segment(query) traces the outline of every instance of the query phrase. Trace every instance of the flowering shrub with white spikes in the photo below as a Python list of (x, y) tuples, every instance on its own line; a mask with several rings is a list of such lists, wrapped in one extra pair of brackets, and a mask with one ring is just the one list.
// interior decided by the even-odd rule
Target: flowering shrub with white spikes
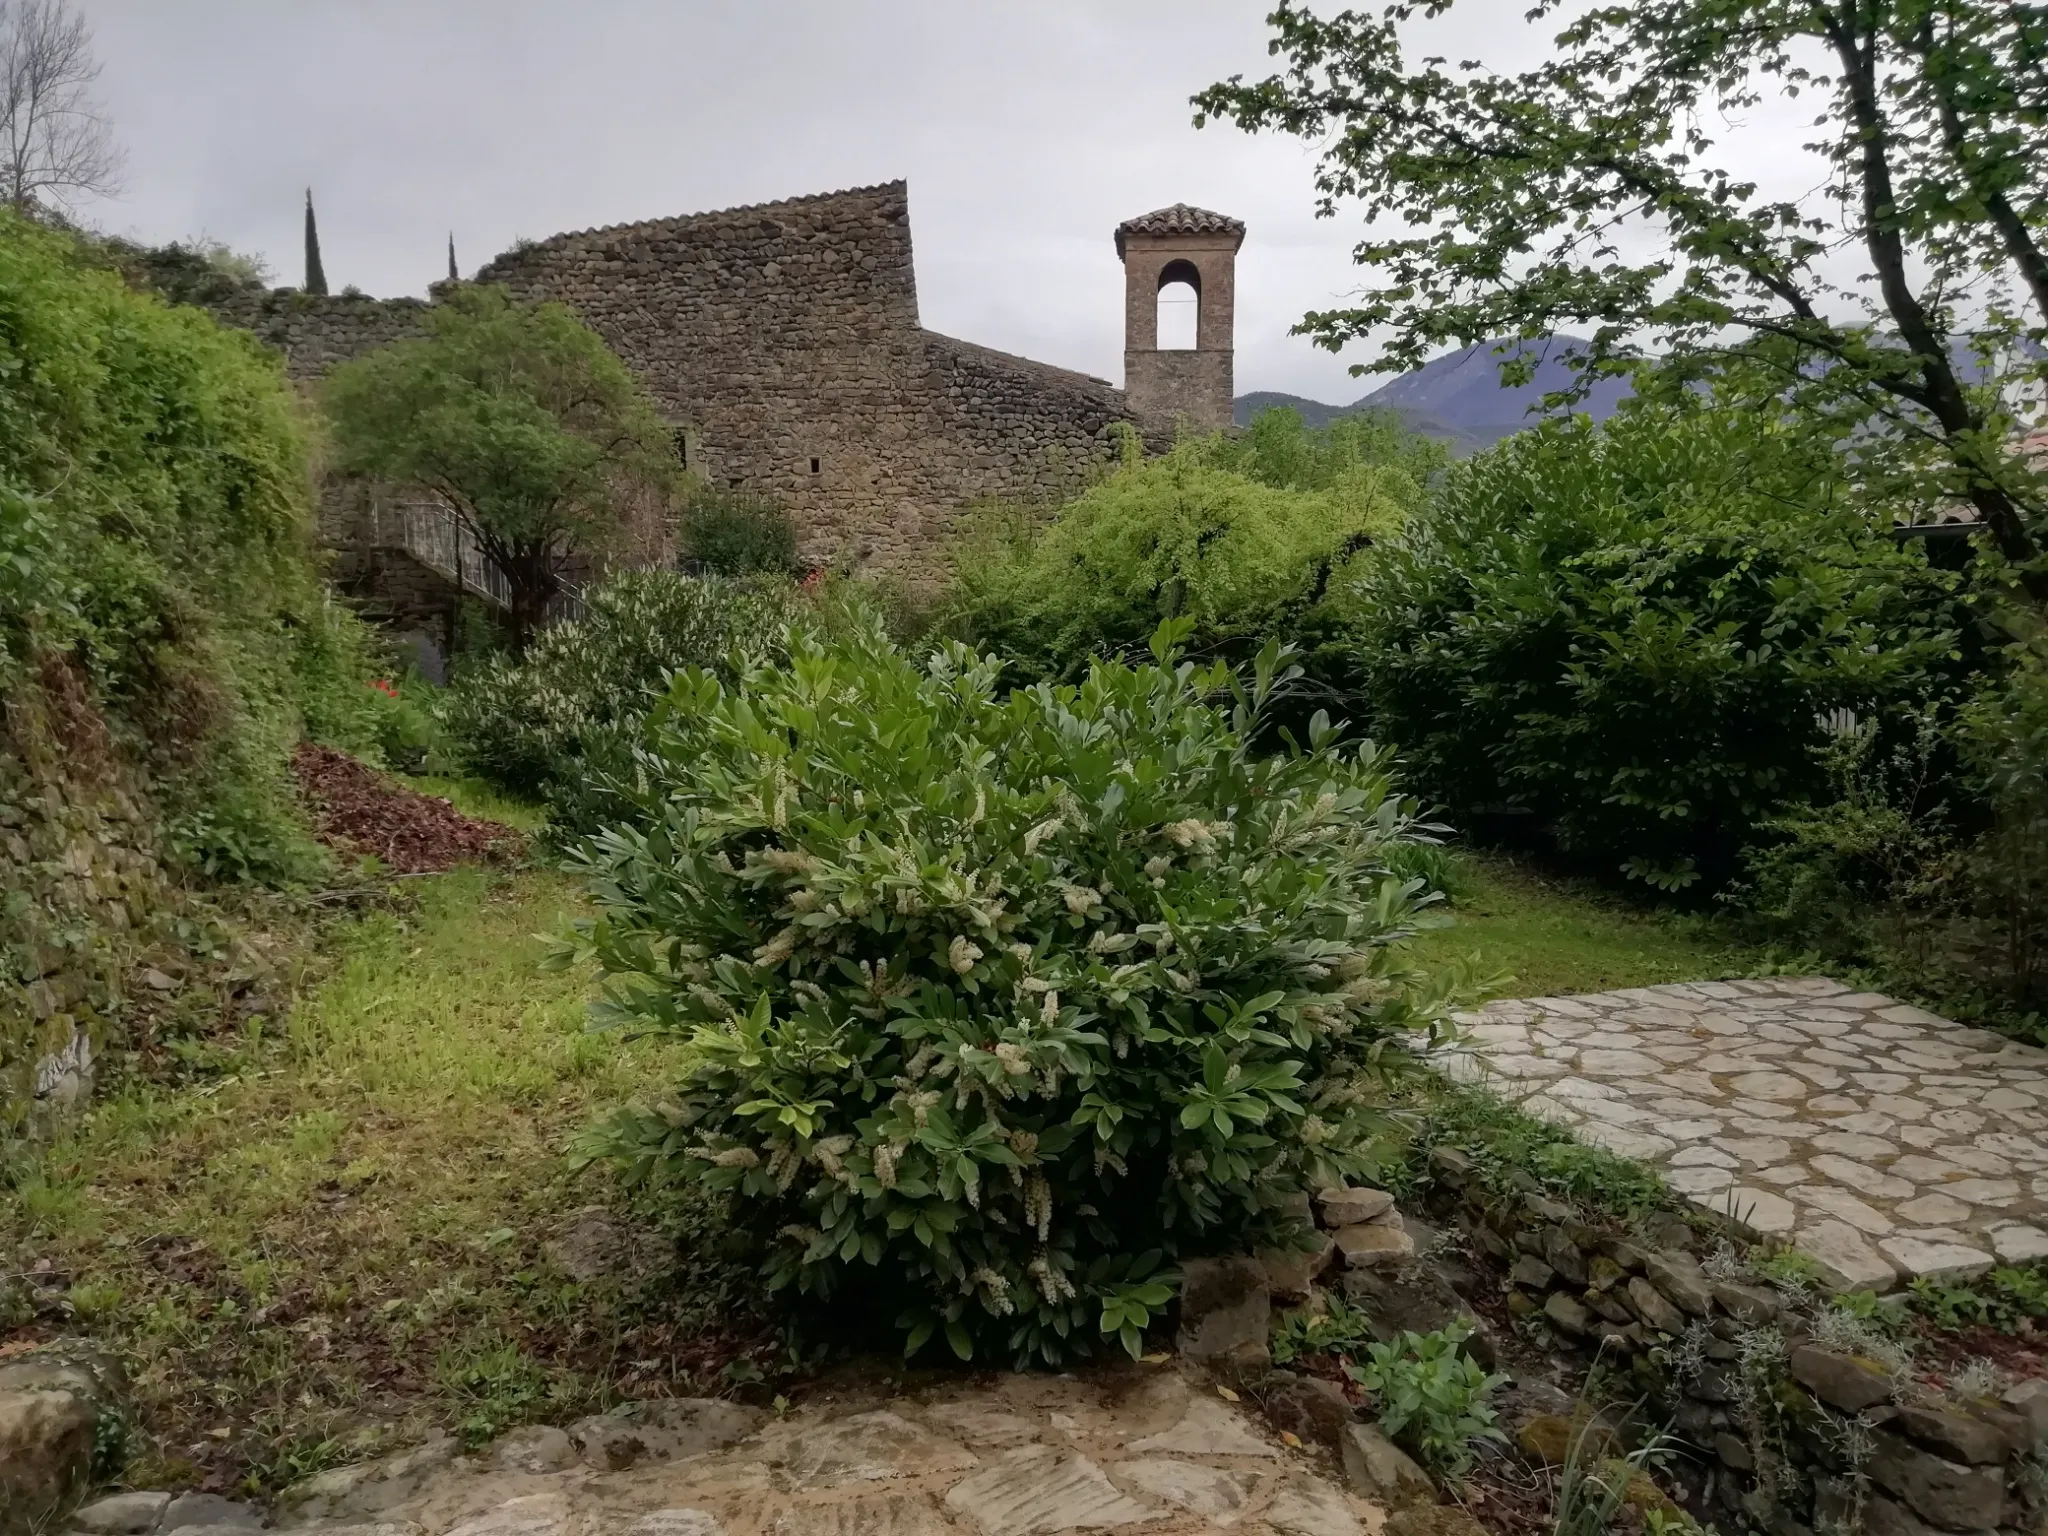
[(1146, 1326), (1172, 1301), (1175, 1259), (1289, 1240), (1301, 1192), (1373, 1172), (1375, 1076), (1401, 1069), (1404, 1037), (1440, 1034), (1454, 978), (1412, 974), (1401, 947), (1434, 894), (1389, 872), (1389, 853), (1428, 834), (1393, 787), (1385, 749), (1348, 743), (1319, 715), (1305, 743), (1252, 749), (1262, 710), (1294, 671), (1277, 645), (1247, 675), (1175, 661), (1169, 623), (1149, 665), (1098, 664), (1080, 686), (1001, 690), (999, 662), (950, 645), (916, 665), (875, 633), (831, 646), (796, 639), (787, 666), (749, 671), (733, 686), (702, 670), (680, 674), (648, 725), (637, 819), (593, 837), (581, 857), (600, 911), (572, 948), (597, 955), (609, 977), (599, 1023), (692, 1042), (686, 1079), (592, 1131), (581, 1155), (612, 1157), (633, 1180), (690, 1180), (724, 1193), (765, 1243), (770, 1286), (888, 1300), (911, 1353), (941, 1335), (955, 1352), (1057, 1361), (1114, 1337), (1135, 1354)]

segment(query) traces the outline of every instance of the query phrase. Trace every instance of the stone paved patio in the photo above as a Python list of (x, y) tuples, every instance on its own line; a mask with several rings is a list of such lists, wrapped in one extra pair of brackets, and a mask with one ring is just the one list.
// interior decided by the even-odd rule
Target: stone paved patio
[(1464, 1017), (1470, 1037), (1445, 1059), (1453, 1075), (1476, 1080), (1585, 1139), (1658, 1167), (1674, 1189), (1760, 1234), (1788, 1240), (1823, 1266), (1838, 1286), (1884, 1290), (1921, 1275), (1960, 1279), (2006, 1263), (2048, 1257), (2048, 1053), (1819, 976), (1659, 986), (1583, 996), (1499, 1001)]

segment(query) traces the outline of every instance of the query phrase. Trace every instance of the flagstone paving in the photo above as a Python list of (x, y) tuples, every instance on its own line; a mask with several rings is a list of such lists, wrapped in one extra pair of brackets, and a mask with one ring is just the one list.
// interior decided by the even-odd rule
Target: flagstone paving
[(1921, 1275), (1956, 1280), (2005, 1264), (2048, 1257), (2048, 1053), (1819, 976), (1656, 986), (1582, 996), (1499, 1001), (1464, 1017), (1468, 1037), (1445, 1058), (1452, 1075), (1476, 1080), (1589, 1141), (1656, 1166), (1674, 1190), (1764, 1236), (1784, 1239), (1819, 1263), (1838, 1286), (1884, 1290)]
[(1382, 1529), (1386, 1511), (1348, 1490), (1329, 1453), (1286, 1440), (1204, 1381), (1166, 1360), (1142, 1365), (1108, 1365), (1070, 1374), (930, 1376), (919, 1386), (854, 1375), (780, 1418), (715, 1400), (641, 1404), (567, 1427), (516, 1430), (482, 1453), (462, 1455), (445, 1439), (378, 1462), (321, 1473), (283, 1495), (280, 1536), (1028, 1536), (1111, 1531), (1143, 1536), (1371, 1536)]

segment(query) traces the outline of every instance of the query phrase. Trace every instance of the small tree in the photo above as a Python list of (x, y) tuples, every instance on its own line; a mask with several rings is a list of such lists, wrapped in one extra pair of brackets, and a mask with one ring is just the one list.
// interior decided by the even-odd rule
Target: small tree
[(315, 209), (309, 187), (306, 193), (304, 220), (304, 290), (308, 295), (325, 296), (329, 292), (320, 249)]
[[(1544, 62), (1520, 72), (1407, 54), (1411, 43), (1452, 1), (1397, 0), (1378, 15), (1348, 10), (1326, 21), (1284, 0), (1268, 18), (1287, 71), (1252, 85), (1236, 76), (1195, 96), (1198, 124), (1211, 114), (1320, 141), (1320, 212), (1355, 198), (1375, 226), (1355, 254), (1379, 279), (1351, 307), (1306, 315), (1299, 329), (1330, 349), (1389, 330), (1378, 371), (1413, 367), (1439, 346), (1592, 328), (1584, 380), (1661, 352), (1671, 375), (1735, 375), (1856, 447), (1859, 465), (1907, 475), (1923, 496), (1969, 502), (2037, 605), (2048, 602), (2048, 476), (2017, 450), (2015, 410), (2047, 381), (2048, 301), (2048, 10), (1993, 0), (1652, 0), (1566, 12), (1561, 0), (1538, 0), (1528, 20), (1562, 25)], [(1769, 95), (1813, 97), (1817, 191), (1788, 199), (1760, 194), (1717, 141)]]
[(514, 642), (522, 649), (562, 584), (562, 571), (572, 553), (600, 550), (617, 528), (622, 500), (635, 487), (669, 487), (668, 433), (625, 366), (586, 325), (562, 304), (521, 304), (497, 287), (458, 287), (428, 312), (426, 338), (396, 342), (334, 370), (325, 391), (341, 468), (385, 481), (418, 485), (439, 495), (471, 531), (511, 585)]
[(17, 212), (66, 211), (78, 200), (110, 195), (118, 190), (121, 156), (91, 91), (101, 67), (93, 52), (91, 27), (71, 12), (67, 0), (0, 0), (0, 180), (0, 193)]

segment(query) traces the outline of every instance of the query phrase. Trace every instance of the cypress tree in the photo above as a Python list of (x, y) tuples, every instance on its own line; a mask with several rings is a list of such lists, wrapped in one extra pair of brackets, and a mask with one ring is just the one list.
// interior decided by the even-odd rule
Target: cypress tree
[(452, 232), (451, 230), (448, 240), (448, 263), (447, 276), (449, 281), (453, 282), (459, 280), (455, 249)]
[(314, 207), (309, 187), (306, 194), (305, 223), (305, 293), (324, 296), (329, 292), (321, 258)]

